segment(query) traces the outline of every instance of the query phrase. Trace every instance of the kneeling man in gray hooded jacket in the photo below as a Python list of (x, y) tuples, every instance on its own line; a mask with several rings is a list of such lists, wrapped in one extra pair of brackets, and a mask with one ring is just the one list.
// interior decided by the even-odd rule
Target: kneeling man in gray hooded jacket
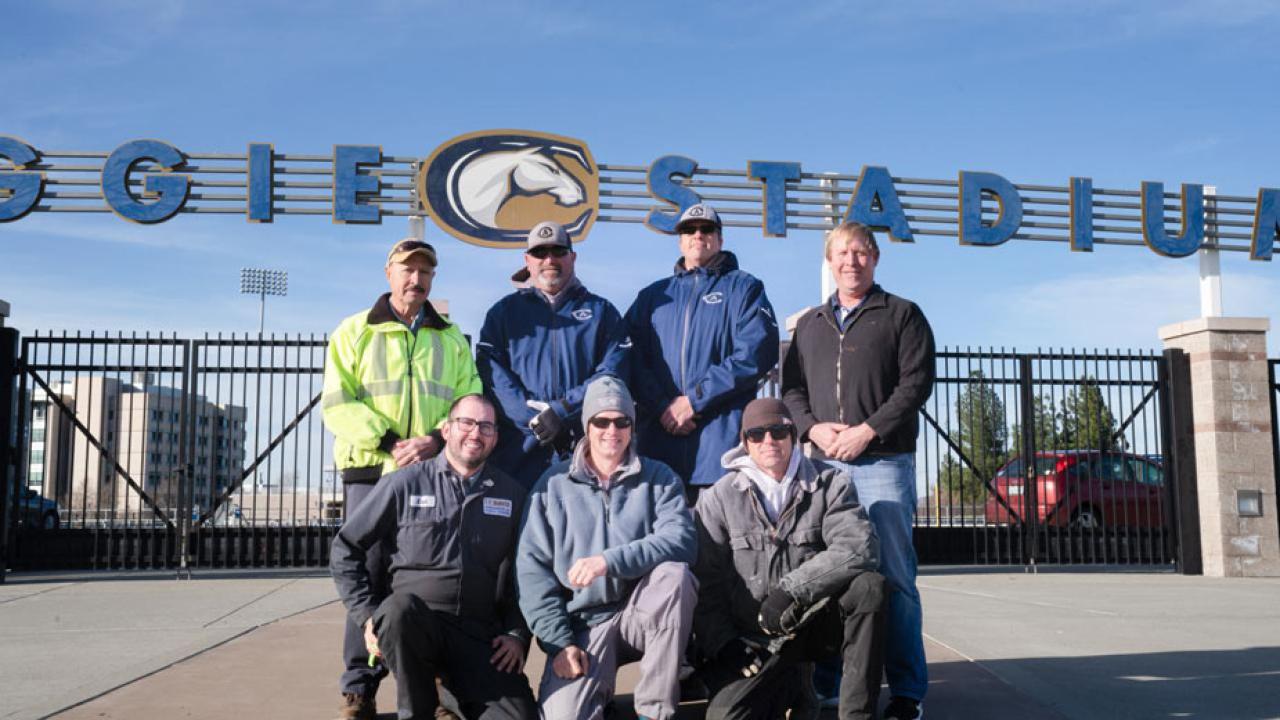
[(696, 573), (701, 588), (695, 619), (697, 647), (708, 662), (701, 673), (712, 695), (706, 719), (781, 719), (790, 708), (816, 710), (807, 677), (807, 661), (839, 657), (844, 661), (838, 713), (841, 719), (874, 717), (883, 663), (883, 579), (876, 571), (879, 549), (874, 531), (846, 474), (813, 463), (797, 450), (795, 426), (785, 405), (777, 399), (756, 399), (745, 407), (740, 445), (722, 456), (727, 473), (699, 498), (695, 513), (700, 540)]
[(570, 460), (551, 467), (532, 487), (516, 559), (519, 606), (548, 658), (539, 693), (541, 716), (550, 720), (598, 720), (613, 697), (617, 667), (639, 659), (641, 676), (633, 692), (637, 716), (664, 719), (673, 717), (679, 704), (679, 667), (689, 638), (697, 585), (690, 568), (696, 557), (696, 534), (679, 477), (666, 464), (638, 456), (633, 444), (634, 404), (625, 384), (611, 376), (600, 376), (587, 386), (582, 413), (586, 434)]

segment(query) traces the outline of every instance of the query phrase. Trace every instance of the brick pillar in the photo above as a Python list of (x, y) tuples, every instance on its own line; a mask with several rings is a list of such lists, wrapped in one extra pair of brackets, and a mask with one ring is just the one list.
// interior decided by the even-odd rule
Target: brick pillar
[[(1280, 576), (1280, 541), (1277, 530), (1277, 508), (1270, 406), (1271, 380), (1267, 360), (1266, 341), (1269, 319), (1210, 317), (1164, 326), (1158, 330), (1165, 347), (1181, 349), (1189, 356), (1202, 551), (1204, 575), (1217, 577)], [(1262, 492), (1262, 517), (1240, 517), (1237, 508), (1238, 490)]]

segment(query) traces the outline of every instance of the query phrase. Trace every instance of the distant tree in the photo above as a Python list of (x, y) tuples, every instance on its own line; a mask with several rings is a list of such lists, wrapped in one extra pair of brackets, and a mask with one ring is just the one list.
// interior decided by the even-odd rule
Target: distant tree
[(1107, 405), (1100, 388), (1092, 377), (1085, 376), (1078, 387), (1068, 392), (1062, 402), (1059, 415), (1060, 420), (1059, 447), (1063, 449), (1078, 449), (1103, 451), (1120, 449), (1121, 445), (1115, 437), (1117, 422)]
[[(1033, 435), (1033, 447), (1036, 452), (1059, 449), (1060, 430), (1059, 425), (1060, 419), (1054, 399), (1048, 395), (1035, 396), (1032, 401)], [(1020, 456), (1022, 452), (1022, 424), (1014, 424), (1013, 432), (1013, 447), (1010, 457)]]
[(958, 395), (955, 408), (958, 428), (952, 437), (971, 464), (972, 468), (953, 455), (945, 457), (939, 469), (939, 483), (943, 493), (942, 501), (950, 504), (982, 502), (987, 496), (986, 484), (1004, 462), (1008, 444), (1008, 432), (1004, 403), (979, 369), (969, 374), (970, 381)]

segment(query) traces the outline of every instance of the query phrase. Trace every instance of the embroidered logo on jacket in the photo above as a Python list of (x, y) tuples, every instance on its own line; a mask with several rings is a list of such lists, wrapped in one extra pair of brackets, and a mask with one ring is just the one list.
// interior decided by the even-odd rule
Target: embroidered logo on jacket
[(409, 495), (409, 503), (410, 507), (419, 508), (432, 508), (436, 506), (436, 496), (432, 495)]
[(593, 316), (593, 311), (589, 308), (582, 308), (577, 310), (573, 311), (572, 315), (576, 320), (585, 321), (591, 319)]
[(724, 301), (724, 297), (723, 293), (719, 291), (715, 291), (707, 294), (702, 297), (703, 302), (710, 304), (718, 304)]

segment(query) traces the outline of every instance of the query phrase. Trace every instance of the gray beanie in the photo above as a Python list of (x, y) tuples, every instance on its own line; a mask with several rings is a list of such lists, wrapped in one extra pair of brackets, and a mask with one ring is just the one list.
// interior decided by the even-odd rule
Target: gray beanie
[(583, 403), (582, 418), (584, 431), (590, 420), (596, 415), (604, 411), (616, 411), (625, 415), (634, 422), (635, 418), (635, 406), (629, 390), (622, 381), (612, 375), (603, 375), (591, 381), (587, 387)]

